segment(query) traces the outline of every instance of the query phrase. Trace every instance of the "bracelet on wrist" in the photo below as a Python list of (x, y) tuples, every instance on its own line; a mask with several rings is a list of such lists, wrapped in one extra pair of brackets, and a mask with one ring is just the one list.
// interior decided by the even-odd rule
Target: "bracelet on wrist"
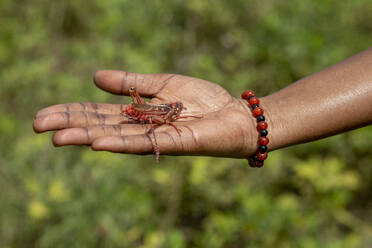
[(251, 109), (253, 115), (256, 119), (257, 123), (256, 129), (257, 129), (259, 135), (258, 140), (258, 147), (256, 153), (248, 158), (249, 165), (252, 167), (256, 167), (261, 168), (264, 164), (264, 160), (268, 157), (267, 149), (268, 151), (267, 144), (269, 143), (269, 139), (267, 137), (268, 133), (267, 129), (268, 125), (263, 114), (264, 113), (263, 109), (259, 106), (260, 101), (252, 90), (247, 90), (242, 93), (241, 97), (248, 102), (248, 104)]

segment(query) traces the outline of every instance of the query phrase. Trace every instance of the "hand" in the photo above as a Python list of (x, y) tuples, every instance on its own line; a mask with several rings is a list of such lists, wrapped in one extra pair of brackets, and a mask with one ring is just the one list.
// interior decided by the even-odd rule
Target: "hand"
[[(254, 153), (256, 148), (257, 138), (256, 123), (245, 101), (233, 97), (223, 88), (213, 83), (203, 80), (186, 76), (171, 74), (139, 74), (120, 71), (97, 71), (93, 80), (99, 88), (114, 94), (128, 95), (129, 88), (134, 86), (139, 94), (144, 97), (152, 97), (150, 103), (169, 103), (177, 101), (181, 101), (186, 108), (180, 115), (187, 115), (202, 116), (202, 118), (189, 118), (177, 120), (174, 124), (182, 131), (181, 137), (172, 126), (165, 124), (155, 130), (156, 139), (160, 150), (160, 154), (177, 155), (204, 155), (226, 157), (244, 158)], [(41, 110), (36, 115), (33, 126), (37, 133), (54, 130), (58, 130), (52, 139), (55, 146), (72, 145), (91, 145), (93, 150), (104, 150), (114, 152), (137, 154), (153, 154), (153, 145), (148, 133), (149, 124), (128, 123), (131, 121), (123, 114), (124, 104), (114, 104), (88, 103), (70, 103), (51, 106)]]

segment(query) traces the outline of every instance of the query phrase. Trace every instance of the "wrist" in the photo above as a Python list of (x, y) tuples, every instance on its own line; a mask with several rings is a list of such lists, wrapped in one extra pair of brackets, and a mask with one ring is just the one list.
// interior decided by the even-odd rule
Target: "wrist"
[(266, 96), (261, 98), (260, 99), (260, 105), (261, 105), (265, 112), (266, 121), (268, 124), (268, 138), (270, 139), (270, 143), (268, 145), (268, 151), (272, 151), (281, 148), (285, 146), (283, 140), (283, 134), (287, 134), (288, 135), (286, 128), (287, 127), (286, 123), (283, 123), (283, 118), (280, 118), (279, 114), (285, 115), (282, 112), (277, 110), (277, 104), (272, 100), (270, 96)]
[(245, 118), (243, 122), (245, 126), (243, 127), (245, 131), (243, 136), (244, 140), (244, 152), (241, 156), (246, 158), (252, 155), (257, 151), (258, 147), (257, 139), (258, 135), (256, 128), (256, 119), (252, 114), (252, 112), (246, 100), (242, 99), (236, 99), (239, 101), (241, 108), (242, 109), (244, 118)]

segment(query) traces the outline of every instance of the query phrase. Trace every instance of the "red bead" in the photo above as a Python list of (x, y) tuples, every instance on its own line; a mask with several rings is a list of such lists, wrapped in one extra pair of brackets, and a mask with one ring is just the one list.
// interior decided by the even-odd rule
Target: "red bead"
[(266, 146), (269, 142), (269, 139), (266, 137), (260, 137), (258, 141), (260, 145)]
[(266, 159), (268, 154), (267, 153), (267, 152), (263, 153), (257, 153), (257, 155), (256, 155), (258, 160), (261, 160), (262, 161)]
[(261, 108), (257, 107), (258, 108), (253, 109), (253, 116), (256, 117), (263, 114), (263, 110)]
[(249, 99), (249, 103), (251, 107), (252, 106), (255, 104), (259, 104), (259, 99), (255, 97), (251, 97), (253, 98)]
[(252, 95), (253, 96), (255, 96), (255, 94), (252, 90), (248, 90), (247, 92), (247, 90), (243, 92), (241, 96), (242, 98), (243, 99), (248, 100), (248, 97)]
[(257, 130), (259, 131), (265, 129), (267, 129), (268, 125), (267, 122), (263, 121), (259, 122), (257, 124)]
[(264, 164), (264, 162), (262, 161), (256, 161), (255, 163), (255, 167), (258, 167), (259, 168), (263, 166)]

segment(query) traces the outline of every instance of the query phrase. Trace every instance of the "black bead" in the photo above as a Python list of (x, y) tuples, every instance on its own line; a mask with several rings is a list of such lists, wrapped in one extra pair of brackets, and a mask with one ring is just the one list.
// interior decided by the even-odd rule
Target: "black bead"
[(264, 115), (261, 115), (257, 116), (256, 120), (257, 118), (257, 122), (264, 121), (265, 121), (265, 119)]
[(261, 130), (260, 129), (260, 134), (263, 138), (264, 137), (268, 135), (268, 131), (265, 129)]
[(261, 146), (260, 145), (258, 149), (261, 153), (265, 153), (267, 150), (267, 146), (262, 145)]
[(260, 106), (258, 104), (254, 104), (252, 107), (252, 109), (254, 109)]
[(256, 96), (252, 95), (248, 97), (248, 101), (252, 98)]

